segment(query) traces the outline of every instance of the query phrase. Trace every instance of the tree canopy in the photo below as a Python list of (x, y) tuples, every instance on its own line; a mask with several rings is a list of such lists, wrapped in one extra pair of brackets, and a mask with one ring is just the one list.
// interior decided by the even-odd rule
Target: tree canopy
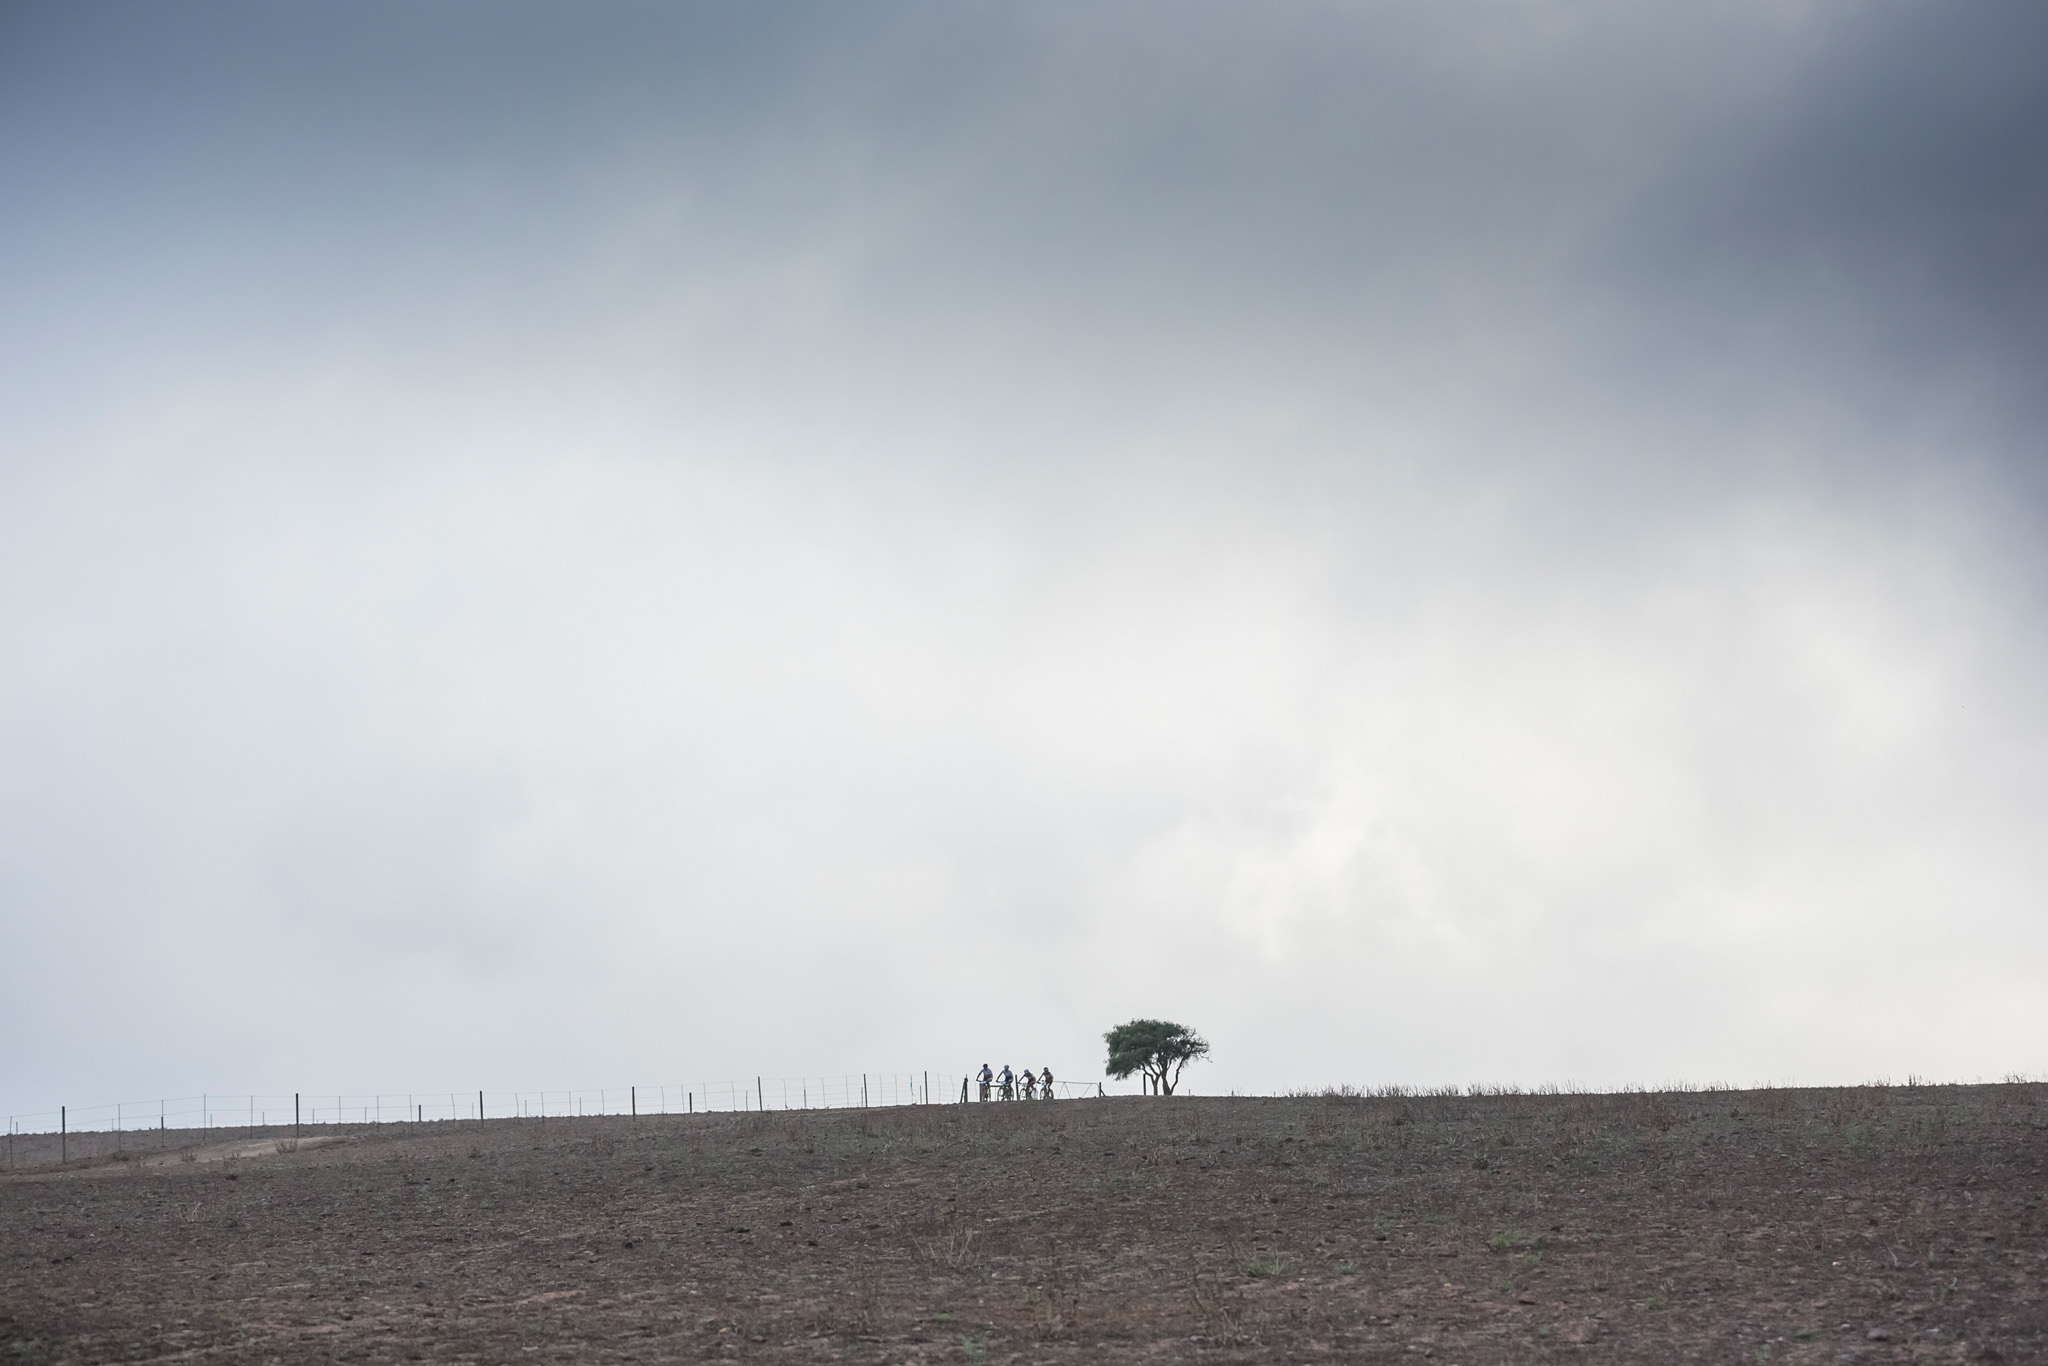
[(1174, 1022), (1139, 1019), (1114, 1027), (1103, 1036), (1108, 1046), (1107, 1075), (1118, 1080), (1140, 1072), (1160, 1095), (1172, 1095), (1186, 1063), (1209, 1055), (1210, 1045), (1190, 1028)]

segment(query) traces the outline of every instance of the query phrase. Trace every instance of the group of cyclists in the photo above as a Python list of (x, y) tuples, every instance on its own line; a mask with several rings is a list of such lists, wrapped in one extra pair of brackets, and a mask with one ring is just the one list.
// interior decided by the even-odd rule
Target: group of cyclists
[(1054, 1095), (1054, 1075), (1049, 1067), (1044, 1068), (1041, 1074), (1035, 1076), (1029, 1068), (1015, 1075), (1007, 1063), (999, 1073), (995, 1072), (985, 1063), (978, 1074), (979, 1098), (983, 1103), (992, 1099), (992, 1092), (1002, 1100), (1029, 1099), (1052, 1099)]

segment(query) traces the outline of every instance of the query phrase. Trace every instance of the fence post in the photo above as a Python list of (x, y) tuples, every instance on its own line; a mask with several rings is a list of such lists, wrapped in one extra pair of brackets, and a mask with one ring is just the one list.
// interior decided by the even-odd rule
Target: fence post
[(300, 1137), (300, 1093), (294, 1093), (294, 1141)]
[(481, 1088), (478, 1093), (479, 1111), (479, 1123), (480, 1129), (483, 1125), (484, 1113), (484, 1095)]
[(930, 1105), (929, 1086), (929, 1073), (928, 1070), (923, 1073), (923, 1104)]
[(68, 1108), (60, 1104), (60, 1167), (68, 1160)]
[(764, 1090), (761, 1076), (757, 1075), (757, 1112), (761, 1112), (765, 1111), (765, 1107)]
[(629, 1086), (629, 1097), (630, 1117), (637, 1118), (637, 1086)]

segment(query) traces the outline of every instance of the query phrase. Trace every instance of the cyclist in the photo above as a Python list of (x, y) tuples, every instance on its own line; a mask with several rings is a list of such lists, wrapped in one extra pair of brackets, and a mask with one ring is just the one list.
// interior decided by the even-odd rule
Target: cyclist
[(1021, 1075), (1024, 1100), (1036, 1099), (1036, 1088), (1037, 1080), (1035, 1075), (1027, 1068)]
[(985, 1062), (978, 1075), (980, 1101), (986, 1102), (990, 1099), (991, 1087), (994, 1075), (989, 1065)]
[(1040, 1082), (1042, 1089), (1042, 1098), (1049, 1100), (1054, 1098), (1054, 1077), (1049, 1066), (1044, 1068)]
[(1015, 1077), (1010, 1067), (1007, 1063), (998, 1076), (1002, 1100), (1008, 1101), (1015, 1099)]

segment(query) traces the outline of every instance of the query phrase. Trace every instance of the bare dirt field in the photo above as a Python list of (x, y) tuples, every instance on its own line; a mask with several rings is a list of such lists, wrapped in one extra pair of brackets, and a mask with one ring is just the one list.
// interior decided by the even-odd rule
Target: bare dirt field
[(2048, 1361), (2047, 1086), (2003, 1086), (1605, 1095), (1279, 1099), (1116, 1099), (822, 1112), (431, 1124), (320, 1131), (341, 1142), (295, 1150), (216, 1131), (203, 1151), (132, 1134), (122, 1157), (99, 1135), (58, 1171), (54, 1140), (24, 1140), (0, 1186), (0, 1359), (33, 1361), (268, 1360), (1249, 1361), (1662, 1361), (1765, 1362)]

